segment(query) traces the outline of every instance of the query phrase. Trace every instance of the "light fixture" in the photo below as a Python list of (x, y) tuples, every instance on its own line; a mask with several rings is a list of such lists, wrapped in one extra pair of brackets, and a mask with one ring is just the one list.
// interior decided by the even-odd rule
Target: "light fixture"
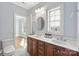
[(45, 10), (45, 8), (44, 7), (40, 7), (42, 8), (35, 9), (35, 13), (38, 13), (46, 11)]
[(25, 4), (25, 2), (20, 2), (23, 4)]

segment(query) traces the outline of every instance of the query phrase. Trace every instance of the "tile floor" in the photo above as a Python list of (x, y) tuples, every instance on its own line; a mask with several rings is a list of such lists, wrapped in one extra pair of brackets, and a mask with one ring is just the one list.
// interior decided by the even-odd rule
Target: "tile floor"
[(26, 49), (27, 48), (18, 48), (17, 50), (16, 48), (15, 56), (30, 56)]

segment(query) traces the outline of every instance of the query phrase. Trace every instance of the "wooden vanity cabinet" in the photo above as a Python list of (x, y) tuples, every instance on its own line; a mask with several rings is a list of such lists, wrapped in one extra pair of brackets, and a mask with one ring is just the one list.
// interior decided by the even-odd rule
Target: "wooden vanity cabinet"
[(54, 56), (60, 56), (61, 54), (60, 48), (58, 47), (54, 47)]
[(38, 56), (44, 56), (45, 54), (45, 42), (41, 41), (38, 41)]
[(77, 56), (77, 52), (63, 47), (58, 46), (54, 46), (53, 50), (54, 48), (54, 56)]
[(28, 37), (27, 40), (27, 51), (28, 51), (30, 55), (35, 56), (79, 56), (79, 52), (74, 51), (63, 47), (52, 44), (38, 40), (30, 37)]
[(45, 43), (45, 56), (54, 56), (54, 45), (47, 43)]
[[(45, 43), (45, 55), (48, 56), (71, 56), (69, 49), (64, 48), (59, 46), (47, 43)], [(75, 55), (77, 54), (73, 53), (75, 57)]]
[(79, 52), (77, 52), (77, 56), (79, 56)]
[(61, 47), (61, 56), (69, 56), (69, 51), (66, 49)]
[(69, 56), (77, 56), (77, 52), (72, 50), (68, 50), (69, 54)]
[(37, 56), (37, 46), (38, 48), (37, 44), (38, 44), (36, 39), (33, 39), (32, 42), (32, 54), (33, 56)]
[(32, 55), (33, 55), (32, 51), (33, 49), (32, 50), (33, 46), (32, 44), (34, 43), (32, 41), (33, 39), (29, 37), (27, 39), (27, 50), (31, 56)]
[(28, 53), (29, 51), (29, 38), (28, 36), (26, 41), (27, 43), (27, 49), (26, 49)]
[(27, 39), (27, 50), (31, 56), (37, 56), (37, 46), (38, 48), (37, 44), (37, 40), (29, 37)]
[(55, 47), (54, 48), (54, 56), (77, 56), (77, 52), (63, 47), (57, 46)]

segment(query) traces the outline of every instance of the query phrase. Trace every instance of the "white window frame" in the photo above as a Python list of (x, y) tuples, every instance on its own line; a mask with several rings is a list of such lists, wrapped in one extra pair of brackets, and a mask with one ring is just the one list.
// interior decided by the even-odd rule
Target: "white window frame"
[[(61, 7), (58, 7), (48, 10), (48, 32), (50, 32), (54, 34), (63, 35), (64, 31), (64, 29), (63, 25), (64, 21), (62, 20), (64, 20), (63, 15), (64, 11), (63, 13), (63, 8)], [(59, 15), (61, 15), (60, 18), (60, 27), (56, 29), (60, 29), (56, 31), (54, 27), (52, 31), (50, 28), (50, 24), (49, 26), (50, 20), (50, 12), (55, 10), (59, 9), (60, 9), (61, 14)]]

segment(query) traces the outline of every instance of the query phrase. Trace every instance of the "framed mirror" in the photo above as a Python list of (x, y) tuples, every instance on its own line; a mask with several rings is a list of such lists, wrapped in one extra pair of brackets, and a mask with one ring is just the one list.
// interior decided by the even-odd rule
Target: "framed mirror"
[(44, 18), (42, 17), (38, 17), (37, 20), (37, 29), (38, 31), (42, 31), (44, 29), (45, 21), (44, 23)]

